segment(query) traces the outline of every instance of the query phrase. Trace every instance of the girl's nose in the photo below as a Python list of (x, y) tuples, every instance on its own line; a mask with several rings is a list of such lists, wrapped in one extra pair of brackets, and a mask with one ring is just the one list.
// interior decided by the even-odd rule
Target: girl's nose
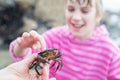
[(79, 21), (82, 20), (82, 14), (79, 12), (77, 11), (73, 13), (73, 17), (71, 18), (75, 21)]

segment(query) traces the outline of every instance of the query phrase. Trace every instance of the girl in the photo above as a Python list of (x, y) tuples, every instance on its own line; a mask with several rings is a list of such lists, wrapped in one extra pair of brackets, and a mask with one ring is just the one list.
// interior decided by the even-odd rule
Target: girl
[(16, 61), (18, 61), (34, 53), (37, 53), (44, 49), (49, 48), (56, 48), (62, 51), (63, 52), (62, 59), (64, 61), (64, 65), (61, 71), (55, 75), (57, 80), (119, 80), (120, 78), (120, 51), (116, 45), (112, 42), (106, 29), (104, 26), (97, 26), (100, 21), (102, 17), (102, 10), (100, 0), (66, 0), (66, 10), (65, 14), (66, 18), (66, 25), (64, 26), (57, 27), (46, 32), (42, 35), (40, 36), (37, 32), (33, 31), (23, 33), (22, 37), (18, 38), (13, 42), (10, 45), (10, 54), (12, 58)]

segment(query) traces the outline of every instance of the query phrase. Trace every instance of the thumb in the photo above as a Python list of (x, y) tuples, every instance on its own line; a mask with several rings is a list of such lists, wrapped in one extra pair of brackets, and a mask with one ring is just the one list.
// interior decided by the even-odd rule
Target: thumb
[(39, 39), (41, 46), (42, 50), (46, 50), (46, 44), (44, 38), (40, 35), (39, 34)]
[(31, 55), (20, 62), (26, 65), (30, 66), (32, 62), (36, 59), (38, 54), (33, 54)]

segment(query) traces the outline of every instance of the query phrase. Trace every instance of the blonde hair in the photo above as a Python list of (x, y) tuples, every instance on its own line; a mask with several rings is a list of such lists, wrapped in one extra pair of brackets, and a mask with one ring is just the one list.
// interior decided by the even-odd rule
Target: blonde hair
[(97, 14), (96, 12), (96, 17), (99, 17), (99, 20), (97, 22), (98, 25), (102, 19), (103, 15), (103, 9), (102, 4), (102, 0), (96, 0), (96, 10)]
[[(102, 0), (95, 0), (96, 5), (95, 3), (96, 9), (96, 18), (98, 18), (97, 23), (98, 24), (99, 24), (102, 18), (103, 14), (103, 13)], [(92, 1), (94, 0), (69, 0), (72, 2), (77, 2), (81, 5), (85, 4), (85, 6), (91, 6), (92, 7), (93, 5)]]

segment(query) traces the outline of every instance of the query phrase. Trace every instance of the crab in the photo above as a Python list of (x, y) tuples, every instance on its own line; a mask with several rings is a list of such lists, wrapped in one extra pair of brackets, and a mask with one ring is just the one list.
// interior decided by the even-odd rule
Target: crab
[(59, 70), (61, 70), (61, 69), (63, 65), (63, 61), (61, 59), (62, 54), (59, 50), (58, 52), (58, 49), (53, 48), (49, 49), (43, 51), (39, 53), (38, 54), (37, 60), (36, 58), (32, 63), (30, 67), (30, 69), (34, 68), (37, 74), (40, 75), (41, 75), (38, 70), (38, 66), (41, 70), (43, 67), (43, 66), (39, 64), (43, 63), (41, 64), (46, 64), (46, 63), (50, 64), (50, 61), (53, 61), (53, 64), (49, 67), (52, 68), (56, 63), (57, 61), (58, 63), (58, 64), (55, 70), (55, 72)]

